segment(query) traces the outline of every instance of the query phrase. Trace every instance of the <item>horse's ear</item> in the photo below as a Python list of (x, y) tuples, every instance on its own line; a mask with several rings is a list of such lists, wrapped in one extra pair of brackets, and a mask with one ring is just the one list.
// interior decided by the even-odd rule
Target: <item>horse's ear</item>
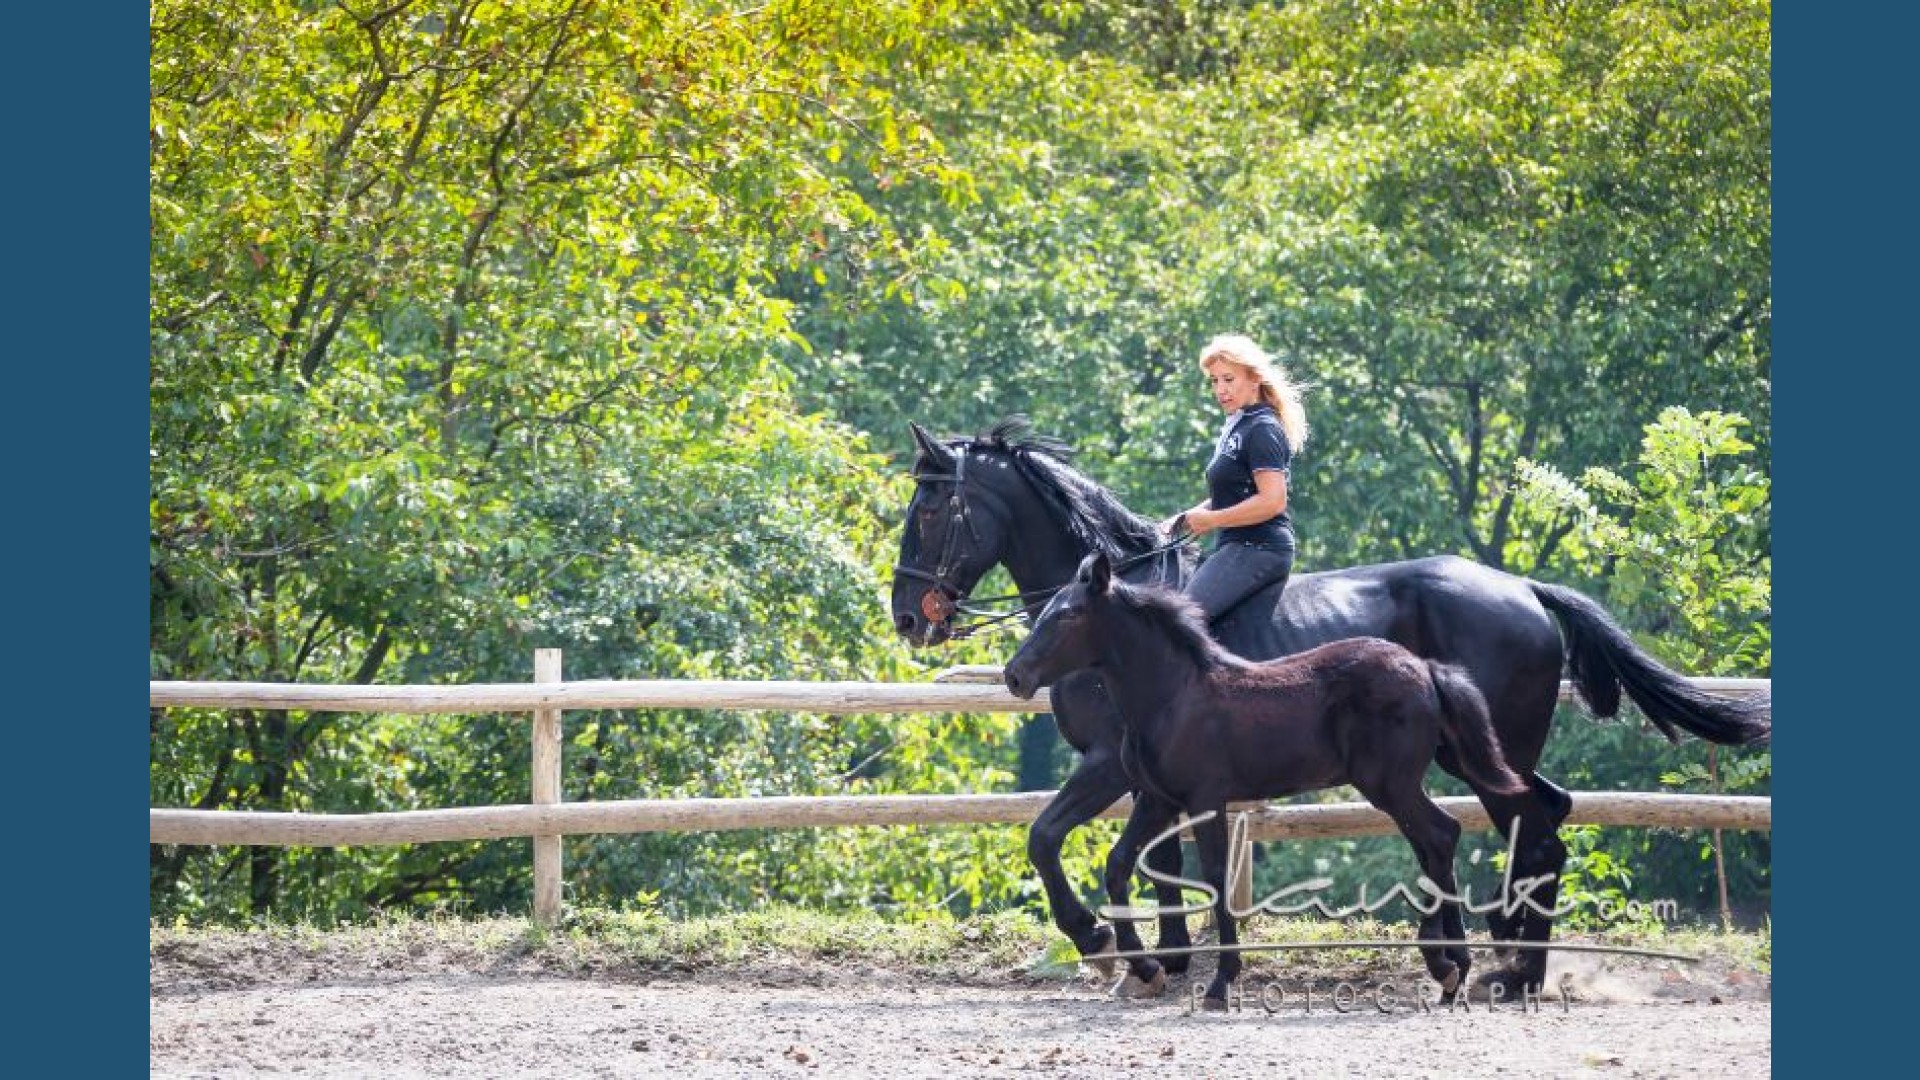
[(939, 471), (951, 471), (954, 466), (954, 452), (914, 421), (909, 423), (918, 449), (920, 463)]
[(1090, 592), (1095, 595), (1105, 594), (1110, 589), (1112, 570), (1111, 563), (1105, 552), (1097, 552), (1084, 559), (1076, 576), (1079, 582), (1088, 586)]

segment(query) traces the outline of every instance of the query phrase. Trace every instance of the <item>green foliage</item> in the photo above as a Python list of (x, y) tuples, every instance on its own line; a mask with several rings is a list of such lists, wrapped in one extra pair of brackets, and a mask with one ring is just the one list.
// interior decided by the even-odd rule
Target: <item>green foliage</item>
[(1575, 553), (1609, 561), (1615, 602), (1626, 607), (1677, 613), (1679, 624), (1662, 624), (1656, 634), (1669, 660), (1696, 674), (1747, 674), (1770, 669), (1770, 480), (1757, 464), (1738, 460), (1755, 448), (1738, 436), (1745, 418), (1709, 411), (1698, 414), (1676, 407), (1665, 409), (1647, 429), (1635, 475), (1629, 480), (1606, 468), (1589, 468), (1576, 485), (1552, 467), (1523, 460), (1516, 470), (1525, 499), (1557, 528), (1571, 528)]
[[(1650, 898), (1635, 895), (1633, 871), (1602, 845), (1602, 831), (1598, 825), (1564, 826), (1559, 835), (1568, 848), (1567, 860), (1559, 879), (1555, 907), (1565, 912), (1559, 923), (1571, 931), (1625, 931), (1650, 934), (1662, 926), (1655, 908), (1646, 903)], [(1504, 850), (1494, 857), (1494, 868), (1504, 873), (1509, 862)]]

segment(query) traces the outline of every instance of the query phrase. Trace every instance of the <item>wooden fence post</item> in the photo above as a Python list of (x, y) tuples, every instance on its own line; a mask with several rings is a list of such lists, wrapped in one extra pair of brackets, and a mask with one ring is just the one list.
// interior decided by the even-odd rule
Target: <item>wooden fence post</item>
[(1245, 911), (1251, 908), (1253, 887), (1253, 843), (1244, 813), (1235, 813), (1231, 819), (1228, 867), (1228, 883), (1230, 887), (1231, 906), (1236, 910)]
[[(558, 804), (561, 794), (562, 741), (561, 708), (536, 708), (533, 716), (532, 739), (532, 804)], [(556, 834), (536, 834), (533, 838), (534, 870), (534, 919), (551, 926), (560, 918), (562, 904), (562, 837)], [(534, 656), (534, 682), (540, 684), (562, 682), (562, 649), (536, 649)]]

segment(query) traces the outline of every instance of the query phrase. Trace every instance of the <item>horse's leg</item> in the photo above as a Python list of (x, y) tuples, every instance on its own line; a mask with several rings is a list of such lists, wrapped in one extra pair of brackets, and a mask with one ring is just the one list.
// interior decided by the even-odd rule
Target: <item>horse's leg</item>
[(1529, 784), (1546, 809), (1550, 820), (1556, 828), (1569, 816), (1572, 806), (1572, 795), (1565, 790), (1535, 771), (1528, 774), (1527, 779)]
[(1216, 892), (1214, 908), (1220, 950), (1217, 971), (1205, 994), (1202, 1008), (1222, 1012), (1226, 1007), (1228, 989), (1237, 978), (1242, 968), (1241, 958), (1236, 947), (1238, 943), (1237, 923), (1229, 911), (1230, 899), (1226, 883), (1229, 842), (1226, 806), (1199, 807), (1216, 811), (1209, 819), (1194, 825), (1203, 878)]
[[(1084, 674), (1066, 677), (1050, 694), (1054, 717), (1064, 739), (1089, 757), (1105, 754), (1118, 754), (1122, 721), (1110, 694), (1098, 677)], [(1147, 855), (1148, 865), (1162, 877), (1178, 877), (1182, 869), (1180, 846), (1176, 841), (1155, 846)], [(1167, 914), (1159, 917), (1159, 947), (1181, 949), (1192, 945), (1185, 916)], [(1169, 910), (1184, 904), (1179, 888), (1156, 881), (1154, 887), (1159, 906)], [(1191, 959), (1183, 952), (1162, 961), (1164, 968), (1173, 975), (1185, 972)], [(1109, 929), (1098, 930), (1105, 943), (1097, 947), (1111, 951), (1113, 938)], [(1111, 974), (1111, 963), (1098, 964), (1103, 974)], [(1079, 824), (1078, 820), (1066, 826), (1066, 832)]]
[(1080, 763), (1030, 827), (1027, 848), (1029, 860), (1040, 875), (1055, 925), (1106, 975), (1112, 975), (1113, 962), (1098, 960), (1099, 955), (1114, 951), (1114, 930), (1098, 923), (1066, 878), (1059, 856), (1067, 834), (1105, 810), (1128, 791), (1129, 783), (1116, 755), (1096, 746)]
[[(1556, 830), (1570, 808), (1571, 800), (1563, 791), (1540, 778), (1532, 794), (1513, 796), (1476, 790), (1477, 796), (1509, 845), (1509, 868), (1506, 878), (1514, 887), (1501, 896), (1503, 906), (1488, 914), (1490, 926), (1499, 925), (1508, 930), (1502, 940), (1544, 944), (1552, 937), (1552, 910), (1557, 903), (1558, 885), (1568, 853)], [(1481, 975), (1481, 984), (1501, 983), (1509, 994), (1540, 990), (1544, 984), (1547, 954), (1543, 948), (1513, 950), (1505, 965)]]
[[(1468, 785), (1485, 808), (1504, 841), (1511, 847), (1514, 818), (1513, 805), (1514, 796), (1490, 795), (1464, 774), (1451, 747), (1441, 746), (1434, 760), (1446, 771)], [(1536, 772), (1529, 772), (1526, 776), (1549, 830), (1556, 830), (1570, 813), (1572, 802), (1571, 794)], [(1502, 908), (1486, 912), (1489, 933), (1496, 942), (1519, 939), (1525, 920), (1525, 908), (1508, 915)], [(1535, 873), (1560, 872), (1566, 855), (1563, 850), (1556, 861), (1551, 861), (1551, 852), (1543, 849), (1539, 854), (1542, 866), (1524, 871), (1516, 866), (1513, 877), (1518, 878)], [(1545, 835), (1537, 828), (1529, 825), (1522, 830), (1523, 841)], [(1503, 960), (1511, 960), (1514, 950), (1504, 950), (1497, 954)]]
[[(1527, 775), (1528, 783), (1544, 808), (1551, 836), (1540, 848), (1525, 873), (1554, 873), (1555, 879), (1554, 893), (1557, 897), (1557, 877), (1563, 872), (1567, 851), (1558, 839), (1558, 828), (1571, 813), (1572, 795), (1535, 771)], [(1551, 917), (1529, 908), (1525, 908), (1512, 919), (1514, 932), (1511, 937), (1527, 940), (1549, 940), (1551, 932)], [(1515, 957), (1510, 950), (1503, 962), (1511, 962)], [(1545, 924), (1532, 930), (1527, 929), (1536, 921)], [(1550, 911), (1555, 903), (1548, 902), (1542, 905)], [(1544, 953), (1539, 966), (1544, 969)], [(1525, 876), (1517, 869), (1516, 876)]]
[[(1145, 843), (1167, 829), (1177, 818), (1177, 808), (1150, 794), (1142, 793), (1137, 799), (1125, 828), (1108, 855), (1105, 874), (1105, 886), (1111, 905), (1123, 908), (1130, 904), (1130, 886)], [(1113, 990), (1117, 996), (1132, 998), (1156, 997), (1165, 991), (1166, 975), (1159, 961), (1146, 957), (1132, 957), (1127, 960), (1129, 973)], [(1145, 948), (1133, 919), (1114, 918), (1114, 927), (1121, 952), (1142, 952)], [(1178, 849), (1177, 835), (1160, 844)]]
[[(1180, 877), (1183, 869), (1181, 845), (1177, 838), (1171, 838), (1149, 850), (1146, 855), (1147, 866), (1164, 878)], [(1159, 917), (1158, 946), (1163, 949), (1186, 949), (1192, 944), (1186, 915), (1162, 913)], [(1164, 912), (1182, 905), (1185, 901), (1179, 886), (1156, 880), (1153, 886), (1158, 906)], [(1192, 957), (1183, 951), (1160, 958), (1160, 963), (1168, 974), (1177, 975), (1186, 973)]]

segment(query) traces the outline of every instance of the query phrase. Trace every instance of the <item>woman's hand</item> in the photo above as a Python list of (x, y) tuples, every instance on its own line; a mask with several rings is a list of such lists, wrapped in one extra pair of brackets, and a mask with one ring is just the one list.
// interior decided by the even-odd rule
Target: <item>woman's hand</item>
[(1197, 537), (1217, 527), (1216, 515), (1211, 510), (1208, 502), (1202, 502), (1162, 522), (1161, 527), (1171, 537), (1177, 538), (1183, 535)]

